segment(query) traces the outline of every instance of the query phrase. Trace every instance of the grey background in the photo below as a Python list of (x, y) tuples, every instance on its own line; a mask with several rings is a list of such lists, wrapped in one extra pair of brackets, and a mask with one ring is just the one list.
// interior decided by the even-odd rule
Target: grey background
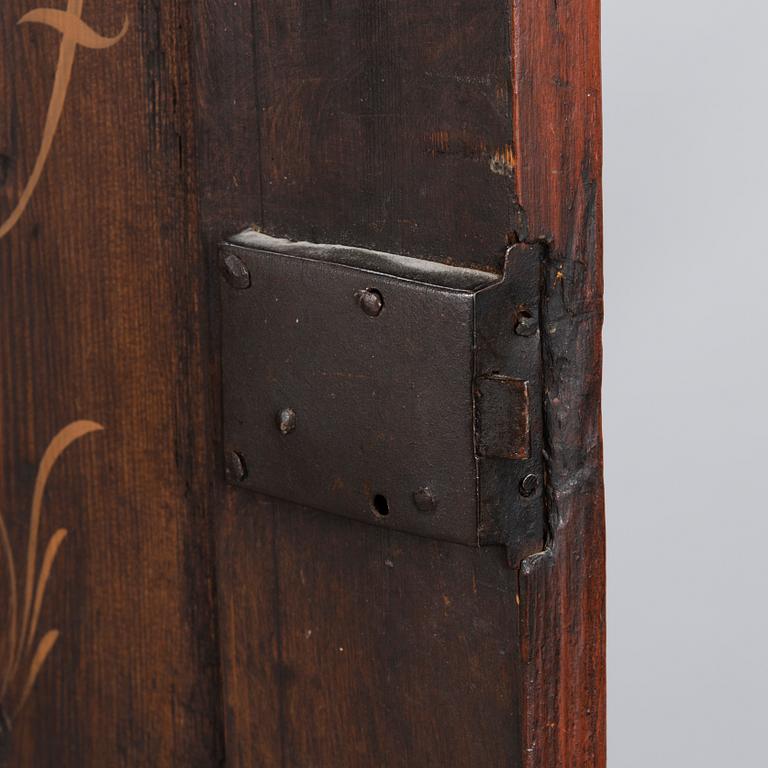
[(746, 768), (768, 766), (768, 419), (768, 250), (764, 236), (768, 214), (768, 3), (744, 0), (643, 0), (603, 0), (606, 294), (604, 423), (608, 515), (609, 765), (613, 768)]

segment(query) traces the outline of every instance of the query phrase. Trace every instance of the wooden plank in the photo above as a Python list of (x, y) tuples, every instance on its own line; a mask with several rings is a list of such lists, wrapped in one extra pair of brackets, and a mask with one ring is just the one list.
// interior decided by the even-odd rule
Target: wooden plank
[(259, 93), (258, 126), (261, 141), (263, 214), (259, 222), (269, 234), (329, 243), (337, 242), (461, 264), (500, 269), (509, 232), (516, 228), (513, 194), (512, 95), (510, 72), (510, 8), (507, 0), (391, 0), (318, 2), (259, 0), (254, 3), (256, 75)]
[[(52, 569), (40, 615), (39, 638), (50, 628), (60, 633), (22, 710), (15, 712), (29, 658), (3, 698), (3, 707), (13, 719), (5, 745), (10, 766), (209, 766), (219, 763), (222, 748), (217, 720), (219, 690), (211, 559), (206, 531), (209, 466), (207, 399), (200, 332), (205, 277), (198, 255), (186, 40), (177, 30), (187, 24), (184, 2), (95, 3), (69, 0), (63, 30), (68, 35), (79, 29), (77, 14), (99, 35), (116, 36), (127, 18), (126, 36), (103, 50), (76, 45), (71, 79), (50, 156), (27, 210), (0, 243), (0, 509), (7, 524), (18, 576), (24, 573), (35, 474), (45, 448), (60, 428), (81, 418), (99, 422), (105, 429), (82, 437), (59, 457), (44, 494), (37, 561), (39, 573), (44, 547), (59, 528), (68, 530)], [(16, 25), (31, 3), (7, 0), (0, 11), (2, 49), (0, 154), (8, 158), (0, 208), (3, 221), (19, 199), (40, 147), (62, 35), (42, 22)], [(8, 647), (8, 558), (1, 557), (0, 652)]]
[(222, 705), (227, 766), (279, 766), (282, 758), (282, 733), (280, 645), (274, 523), (275, 501), (250, 497), (243, 499), (223, 487), (220, 385), (220, 308), (217, 245), (228, 236), (261, 219), (261, 190), (257, 86), (251, 2), (222, 3), (217, 0), (199, 0), (194, 7), (193, 60), (195, 79), (197, 145), (202, 249), (208, 272), (209, 328), (209, 377), (213, 385), (209, 404), (213, 457), (217, 462), (216, 483), (210, 488), (216, 556), (217, 607), (220, 630), (220, 659), (222, 682)]
[(527, 767), (605, 766), (605, 557), (600, 406), (602, 294), (601, 133), (599, 0), (577, 0), (549, 5), (532, 0), (515, 0), (515, 88), (518, 100), (519, 198), (527, 219), (526, 238), (544, 238), (549, 244), (542, 309), (545, 386), (545, 439), (547, 450), (549, 541), (545, 552), (524, 562), (521, 571), (521, 628), (523, 676), (523, 765)]
[(367, 527), (356, 522), (272, 501), (243, 498), (228, 519), (237, 530), (219, 528), (222, 658), (225, 670), (227, 760), (232, 765), (308, 765), (357, 766), (371, 762), (386, 766), (472, 764), (486, 756), (494, 764), (504, 764), (517, 748), (515, 687), (508, 684), (517, 662), (515, 590), (501, 550), (476, 550)]
[[(61, 633), (10, 733), (0, 724), (11, 762), (36, 765), (212, 765), (225, 757), (219, 718), (223, 717), (229, 765), (604, 765), (604, 663), (602, 490), (599, 415), (600, 240), (598, 7), (595, 0), (543, 5), (532, 0), (323, 2), (260, 0), (139, 3), (129, 9), (127, 36), (105, 51), (77, 49), (73, 77), (51, 155), (27, 211), (0, 244), (0, 499), (11, 547), (21, 568), (37, 464), (59, 427), (85, 417), (105, 425), (62, 453), (46, 490), (41, 543), (66, 530), (41, 613), (41, 625)], [(498, 269), (509, 241), (543, 239), (549, 244), (544, 313), (549, 540), (546, 551), (516, 567), (501, 551), (438, 543), (222, 488), (220, 469), (217, 240), (252, 223), (276, 235), (379, 248), (464, 265)], [(12, 0), (0, 12), (4, 57), (0, 102), (14, 104), (0, 128), (1, 212), (10, 212), (33, 168), (48, 104), (61, 35), (38, 24), (14, 26), (27, 8)], [(103, 34), (118, 34), (123, 10), (86, 5), (84, 19)], [(67, 0), (70, 13), (79, 13), (84, 0)], [(194, 139), (189, 97), (196, 98)], [(19, 62), (29, 62), (24, 80), (17, 76)]]
[[(499, 268), (511, 233), (521, 229), (515, 197), (510, 60), (510, 10), (506, 2), (396, 3), (279, 3), (263, 0), (227, 8), (204, 3), (201, 50), (214, 53), (211, 66), (202, 55), (196, 68), (205, 92), (200, 100), (203, 125), (213, 113), (223, 116), (231, 155), (241, 160), (251, 204), (238, 200), (234, 180), (201, 176), (201, 189), (223, 184), (217, 201), (203, 191), (208, 257), (214, 263), (213, 243), (224, 234), (220, 221), (234, 216), (237, 229), (255, 223), (273, 235), (378, 248), (484, 268)], [(225, 693), (227, 756), (233, 765), (514, 765), (520, 762), (517, 574), (500, 549), (477, 550), (379, 530), (355, 522), (230, 490), (219, 508), (217, 571)], [(257, 93), (236, 100), (249, 66)], [(257, 202), (253, 174), (258, 174), (261, 196)]]

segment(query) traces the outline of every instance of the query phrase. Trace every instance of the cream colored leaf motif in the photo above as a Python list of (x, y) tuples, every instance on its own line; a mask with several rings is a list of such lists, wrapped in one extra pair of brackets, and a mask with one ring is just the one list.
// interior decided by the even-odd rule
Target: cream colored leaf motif
[(8, 594), (8, 607), (7, 630), (2, 647), (7, 657), (3, 674), (0, 680), (0, 709), (4, 700), (11, 677), (11, 669), (15, 656), (15, 649), (17, 638), (18, 602), (14, 556), (7, 528), (1, 510), (0, 513), (0, 543), (2, 543), (2, 552), (5, 562), (5, 568), (7, 572)]
[(60, 32), (62, 36), (53, 88), (44, 126), (42, 139), (32, 172), (23, 190), (16, 206), (0, 226), (0, 239), (8, 234), (16, 225), (24, 213), (40, 180), (51, 150), (61, 117), (70, 82), (77, 46), (96, 49), (108, 48), (119, 42), (127, 32), (129, 19), (125, 18), (121, 31), (113, 37), (106, 37), (97, 33), (82, 21), (83, 0), (68, 0), (67, 10), (49, 9), (35, 9), (28, 12), (19, 20), (19, 24), (29, 23), (46, 25)]
[(106, 37), (98, 34), (77, 16), (70, 12), (56, 9), (37, 9), (30, 11), (21, 18), (18, 23), (38, 23), (50, 26), (58, 31), (66, 38), (83, 47), (94, 49), (102, 49), (111, 47), (121, 40), (128, 30), (128, 18), (125, 18), (121, 31), (115, 37)]
[[(58, 630), (51, 630), (45, 633), (32, 654), (44, 596), (58, 552), (67, 534), (67, 530), (61, 527), (53, 535), (46, 546), (38, 573), (37, 555), (43, 500), (50, 473), (60, 456), (72, 443), (86, 435), (104, 429), (101, 425), (93, 421), (81, 420), (70, 424), (59, 432), (49, 444), (40, 462), (34, 489), (29, 521), (27, 555), (24, 583), (23, 613), (19, 621), (19, 607), (18, 582), (14, 554), (6, 523), (0, 511), (0, 553), (8, 579), (8, 614), (6, 631), (2, 647), (6, 657), (3, 676), (0, 680), (0, 717), (9, 726), (21, 710), (33, 687), (38, 674), (59, 636)], [(19, 691), (20, 672), (26, 669), (23, 686)]]
[(47, 583), (51, 573), (52, 567), (61, 544), (69, 532), (65, 529), (58, 529), (50, 540), (45, 552), (36, 589), (35, 596), (34, 605), (30, 627), (25, 648), (25, 652), (29, 651), (36, 633), (37, 626)]
[(26, 682), (16, 708), (11, 719), (15, 719), (26, 701), (31, 691), (37, 676), (43, 664), (59, 637), (59, 630), (49, 630), (41, 640), (31, 662)]

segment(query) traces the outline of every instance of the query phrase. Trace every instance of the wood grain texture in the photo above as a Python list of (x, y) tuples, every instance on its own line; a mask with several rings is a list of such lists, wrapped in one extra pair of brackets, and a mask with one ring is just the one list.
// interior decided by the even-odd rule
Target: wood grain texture
[(515, 687), (508, 684), (517, 663), (515, 585), (500, 549), (480, 551), (367, 527), (352, 521), (266, 499), (257, 500), (240, 498), (219, 529), (219, 583), (223, 665), (225, 678), (227, 760), (230, 765), (350, 766), (471, 765), (486, 759), (493, 765), (504, 765), (517, 750)]
[[(227, 9), (205, 2), (197, 72), (205, 93), (199, 122), (240, 161), (235, 174), (200, 180), (202, 189), (219, 185), (216, 200), (204, 193), (203, 220), (209, 259), (215, 239), (252, 223), (272, 235), (384, 249), (457, 264), (499, 269), (508, 242), (543, 239), (548, 245), (545, 320), (550, 327), (545, 344), (550, 547), (517, 569), (493, 551), (478, 551), (375, 530), (281, 502), (227, 490), (216, 534), (224, 677), (228, 757), (235, 765), (435, 765), (588, 766), (604, 764), (603, 554), (599, 416), (600, 236), (599, 10), (595, 2), (372, 3), (252, 0)], [(211, 114), (227, 114), (226, 126), (207, 126)], [(220, 157), (219, 149), (204, 146), (200, 156)], [(236, 610), (247, 604), (250, 620)], [(260, 656), (270, 668), (253, 667)]]
[(352, 245), (487, 268), (500, 268), (515, 208), (511, 195), (515, 159), (512, 143), (512, 92), (509, 72), (510, 36), (508, 0), (422, 0), (418, 2), (339, 0), (335, 2), (280, 2), (261, 0), (252, 2), (258, 108), (257, 114), (263, 195), (260, 223), (269, 234)]
[[(198, 245), (187, 66), (184, 2), (86, 2), (82, 19), (102, 34), (117, 35), (128, 16), (128, 33), (109, 50), (78, 49), (62, 117), (48, 163), (24, 216), (0, 244), (0, 499), (15, 552), (23, 552), (36, 469), (46, 445), (61, 427), (79, 417), (99, 421), (106, 429), (69, 448), (51, 474), (44, 503), (40, 538), (46, 541), (59, 526), (70, 531), (57, 557), (43, 604), (41, 622), (62, 632), (7, 740), (9, 766), (212, 766), (220, 760), (219, 690), (211, 559), (205, 534), (210, 452), (200, 330), (204, 281)], [(0, 196), (1, 219), (14, 207), (38, 153), (62, 35), (48, 26), (16, 23), (31, 3), (7, 0), (1, 8), (0, 149), (7, 172)]]
[[(501, 267), (515, 206), (510, 143), (509, 9), (505, 2), (461, 3), (362, 4), (345, 0), (338, 3), (242, 2), (226, 8), (212, 2), (201, 4), (196, 71), (201, 94), (199, 155), (209, 168), (201, 173), (203, 236), (208, 258), (215, 264), (215, 241), (252, 223), (274, 234), (387, 249), (484, 268)], [(520, 751), (517, 576), (500, 549), (479, 550), (376, 529), (361, 523), (228, 489), (218, 509), (216, 536), (227, 760), (233, 765), (344, 766), (516, 765)], [(211, 115), (227, 115), (219, 126)]]
[(515, 53), (514, 66), (518, 129), (520, 202), (526, 214), (526, 237), (548, 242), (542, 306), (542, 337), (545, 384), (545, 429), (549, 539), (546, 551), (523, 562), (521, 570), (521, 635), (523, 675), (523, 765), (527, 767), (605, 766), (605, 555), (600, 405), (602, 296), (601, 134), (599, 0), (573, 0), (564, 3), (514, 0)]
[[(604, 557), (599, 397), (601, 300), (599, 9), (597, 0), (242, 0), (84, 1), (83, 21), (104, 36), (118, 35), (127, 14), (129, 32), (110, 50), (79, 50), (53, 150), (26, 212), (0, 246), (0, 501), (15, 552), (24, 548), (26, 519), (40, 455), (59, 428), (76, 419), (94, 419), (106, 429), (67, 450), (48, 482), (41, 535), (46, 541), (61, 526), (69, 531), (48, 586), (41, 620), (62, 632), (22, 713), (5, 737), (8, 765), (105, 766), (509, 766), (513, 768), (601, 768), (605, 763), (604, 636)], [(274, 235), (374, 248), (498, 271), (510, 242), (542, 241), (547, 252), (542, 310), (548, 515), (546, 550), (513, 564), (500, 547), (472, 548), (385, 530), (223, 486), (216, 242), (249, 225)], [(33, 168), (50, 96), (61, 35), (40, 24), (15, 25), (30, 3), (8, 0), (0, 11), (0, 105), (0, 221), (12, 210)]]

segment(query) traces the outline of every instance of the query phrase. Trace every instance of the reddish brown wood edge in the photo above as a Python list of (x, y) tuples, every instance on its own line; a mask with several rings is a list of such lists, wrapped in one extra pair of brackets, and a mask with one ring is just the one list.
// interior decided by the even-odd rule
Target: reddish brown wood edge
[(527, 768), (605, 767), (605, 559), (600, 398), (601, 377), (602, 275), (600, 48), (600, 0), (513, 0), (514, 55), (513, 60), (517, 117), (518, 193), (526, 239), (544, 239), (548, 244), (542, 303), (542, 329), (548, 542), (544, 552), (525, 559), (520, 568), (522, 687), (521, 701), (523, 765)]

